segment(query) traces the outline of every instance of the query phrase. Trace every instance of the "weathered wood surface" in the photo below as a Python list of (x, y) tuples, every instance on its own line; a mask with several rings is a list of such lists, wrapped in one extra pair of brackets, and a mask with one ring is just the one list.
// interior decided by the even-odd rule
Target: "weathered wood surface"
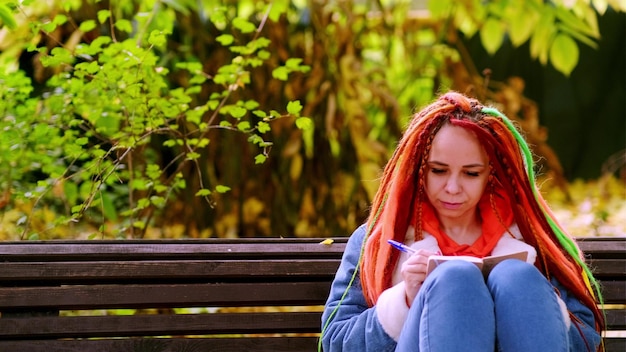
[[(319, 244), (324, 239), (270, 239), (141, 241), (68, 241), (4, 242), (0, 244), (0, 351), (30, 352), (119, 351), (316, 351), (321, 321), (321, 310), (345, 246), (346, 238), (336, 238), (332, 245)], [(626, 311), (621, 305), (626, 304), (626, 238), (581, 239), (580, 244), (603, 287), (604, 299), (609, 308), (606, 315), (610, 330), (626, 330)], [(610, 338), (605, 341), (609, 352), (626, 350), (626, 338)], [(102, 310), (122, 308), (139, 309), (134, 315), (105, 315)], [(235, 314), (229, 307), (254, 307)], [(187, 308), (184, 314), (174, 314), (177, 308)], [(66, 311), (82, 314), (67, 317)]]

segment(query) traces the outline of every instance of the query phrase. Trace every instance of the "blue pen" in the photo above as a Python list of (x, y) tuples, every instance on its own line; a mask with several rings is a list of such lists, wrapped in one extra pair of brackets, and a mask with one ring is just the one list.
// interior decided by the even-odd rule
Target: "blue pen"
[(388, 240), (388, 243), (394, 247), (395, 248), (403, 252), (407, 253), (412, 254), (416, 252), (416, 250), (399, 242), (392, 240)]

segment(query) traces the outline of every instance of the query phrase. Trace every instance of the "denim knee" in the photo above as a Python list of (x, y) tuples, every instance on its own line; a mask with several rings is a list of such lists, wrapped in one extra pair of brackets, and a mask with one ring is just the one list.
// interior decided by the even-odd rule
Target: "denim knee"
[(510, 259), (502, 262), (495, 266), (490, 273), (488, 279), (488, 286), (492, 289), (496, 286), (501, 289), (505, 289), (517, 292), (520, 292), (519, 287), (524, 289), (520, 291), (526, 291), (531, 286), (535, 284), (545, 284), (547, 281), (535, 266), (523, 261), (514, 259)]
[(440, 265), (429, 275), (424, 283), (424, 285), (429, 287), (438, 283), (442, 283), (446, 288), (457, 287), (465, 290), (466, 289), (474, 284), (484, 282), (483, 274), (475, 264), (461, 260), (451, 260)]

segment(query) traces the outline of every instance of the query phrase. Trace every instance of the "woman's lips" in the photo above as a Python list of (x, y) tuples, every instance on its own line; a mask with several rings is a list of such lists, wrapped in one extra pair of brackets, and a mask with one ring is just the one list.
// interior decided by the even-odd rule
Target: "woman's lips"
[(443, 208), (451, 210), (455, 210), (461, 207), (462, 205), (462, 203), (444, 202), (443, 200), (441, 203)]

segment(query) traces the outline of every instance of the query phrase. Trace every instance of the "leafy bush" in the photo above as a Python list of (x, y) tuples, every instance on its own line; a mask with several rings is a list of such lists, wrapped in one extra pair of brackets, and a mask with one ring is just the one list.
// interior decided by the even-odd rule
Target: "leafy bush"
[[(142, 0), (135, 12), (129, 12), (121, 2), (113, 8), (97, 10), (95, 18), (83, 19), (77, 29), (68, 11), (81, 9), (80, 3), (65, 3), (65, 9), (50, 17), (29, 22), (30, 35), (24, 41), (29, 52), (36, 54), (43, 69), (52, 73), (40, 95), (31, 94), (35, 85), (23, 72), (4, 67), (0, 73), (0, 109), (2, 134), (0, 138), (0, 167), (8, 172), (0, 175), (0, 186), (24, 214), (15, 222), (23, 227), (22, 238), (41, 238), (31, 225), (33, 211), (43, 204), (56, 206), (54, 211), (61, 214), (48, 224), (50, 229), (78, 222), (87, 215), (91, 222), (100, 223), (99, 235), (114, 232), (119, 237), (140, 237), (156, 213), (164, 209), (173, 196), (186, 188), (190, 173), (204, 173), (204, 168), (198, 163), (204, 150), (212, 141), (211, 134), (216, 128), (243, 134), (256, 149), (255, 163), (264, 164), (273, 143), (263, 137), (271, 130), (272, 121), (289, 116), (295, 119), (297, 128), (312, 128), (310, 118), (300, 116), (302, 105), (296, 100), (281, 108), (267, 109), (253, 99), (243, 100), (236, 94), (250, 84), (250, 70), (266, 64), (272, 55), (268, 49), (271, 40), (260, 35), (265, 22), (279, 19), (281, 8), (266, 6), (258, 23), (243, 17), (229, 18), (227, 7), (215, 6), (213, 19), (223, 32), (215, 39), (232, 54), (230, 61), (209, 74), (197, 58), (164, 62), (169, 36), (173, 35), (175, 10)], [(210, 202), (214, 195), (230, 191), (228, 187), (200, 174), (192, 192)], [(285, 81), (292, 72), (305, 72), (309, 69), (300, 59), (292, 58), (272, 70), (275, 79)], [(39, 36), (54, 38), (65, 25), (72, 28), (71, 35), (80, 39), (49, 48), (36, 42)], [(168, 75), (173, 71), (185, 71), (186, 84), (172, 88)], [(16, 7), (16, 11), (26, 13), (38, 5), (28, 1)], [(177, 11), (188, 12), (194, 6), (180, 2)], [(122, 225), (113, 231), (104, 228), (107, 221)], [(160, 159), (163, 147), (170, 150), (168, 160)], [(206, 101), (201, 96), (208, 90), (210, 94)]]

